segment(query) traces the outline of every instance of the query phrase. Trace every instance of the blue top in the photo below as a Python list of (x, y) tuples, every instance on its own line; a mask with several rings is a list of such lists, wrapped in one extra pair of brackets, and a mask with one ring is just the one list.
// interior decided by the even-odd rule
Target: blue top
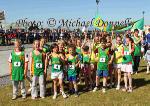
[(150, 34), (149, 32), (146, 36), (147, 43), (150, 43)]

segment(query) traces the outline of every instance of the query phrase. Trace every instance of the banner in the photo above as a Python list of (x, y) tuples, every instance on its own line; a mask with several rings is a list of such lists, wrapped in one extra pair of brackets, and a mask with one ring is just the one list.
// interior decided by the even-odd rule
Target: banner
[(140, 20), (129, 23), (127, 24), (129, 25), (124, 24), (126, 25), (122, 24), (124, 25), (113, 25), (113, 23), (111, 24), (112, 23), (108, 23), (108, 21), (103, 21), (100, 16), (96, 16), (94, 20), (93, 25), (94, 27), (99, 29), (100, 31), (111, 32), (113, 30), (116, 32), (121, 32), (126, 31), (132, 29), (132, 30), (136, 29), (143, 30), (144, 28), (144, 18), (140, 19)]
[(133, 25), (132, 30), (136, 29), (143, 30), (144, 28), (144, 18), (143, 18), (139, 20)]

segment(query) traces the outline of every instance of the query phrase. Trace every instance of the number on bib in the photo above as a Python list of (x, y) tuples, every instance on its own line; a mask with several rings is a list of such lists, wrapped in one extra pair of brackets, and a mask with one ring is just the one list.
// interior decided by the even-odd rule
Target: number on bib
[(124, 51), (124, 55), (129, 55), (129, 51)]
[(73, 70), (74, 68), (75, 70), (75, 66), (73, 65), (69, 65), (69, 68)]
[(38, 69), (42, 68), (42, 64), (40, 63), (36, 63), (36, 68)]
[(20, 67), (21, 66), (21, 62), (14, 62), (14, 67)]
[(56, 69), (60, 70), (60, 65), (54, 65), (54, 69)]
[(105, 58), (100, 58), (100, 62), (105, 62)]

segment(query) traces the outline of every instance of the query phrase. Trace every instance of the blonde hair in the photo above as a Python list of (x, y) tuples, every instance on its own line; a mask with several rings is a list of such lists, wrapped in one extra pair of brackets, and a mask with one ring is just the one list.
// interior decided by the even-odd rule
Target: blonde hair
[(21, 40), (19, 39), (15, 39), (14, 43), (15, 42), (16, 42), (20, 44), (21, 46)]
[(33, 45), (33, 49), (35, 49), (34, 46), (36, 42), (40, 42), (39, 43), (41, 42), (38, 40), (34, 40)]
[(45, 43), (45, 39), (43, 38), (41, 38), (40, 43), (40, 48), (41, 46), (42, 48)]
[(17, 43), (19, 44), (19, 48), (21, 49), (21, 46), (22, 44), (20, 39), (15, 39), (14, 44)]
[(60, 44), (65, 45), (65, 42), (63, 40), (59, 40), (58, 42), (58, 46)]

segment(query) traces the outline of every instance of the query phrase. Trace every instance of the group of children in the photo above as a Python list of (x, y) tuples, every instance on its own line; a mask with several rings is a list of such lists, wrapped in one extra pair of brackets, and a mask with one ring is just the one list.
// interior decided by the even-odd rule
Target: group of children
[[(33, 44), (33, 49), (29, 56), (25, 52), (21, 46), (21, 42), (17, 39), (14, 43), (15, 47), (10, 55), (9, 60), (9, 64), (11, 76), (13, 87), (13, 100), (17, 98), (18, 88), (19, 83), (21, 87), (22, 98), (26, 98), (25, 82), (25, 78), (27, 77), (28, 66), (29, 60), (31, 64), (30, 67), (30, 75), (32, 79), (31, 88), (31, 95), (32, 99), (36, 99), (38, 96), (37, 83), (39, 84), (40, 92), (40, 97), (45, 99), (46, 86), (47, 72), (50, 68), (50, 72), (51, 78), (53, 82), (52, 86), (54, 92), (53, 99), (57, 99), (57, 88), (59, 82), (59, 89), (64, 99), (68, 97), (64, 90), (64, 83), (66, 83), (66, 77), (69, 84), (68, 88), (70, 93), (74, 93), (77, 98), (79, 95), (78, 86), (84, 81), (84, 90), (93, 90), (94, 93), (99, 89), (100, 81), (101, 76), (103, 79), (102, 92), (105, 93), (108, 86), (112, 86), (114, 84), (117, 90), (121, 90), (121, 73), (124, 73), (124, 84), (123, 91), (132, 92), (132, 77), (134, 61), (133, 61), (135, 50), (136, 45), (131, 37), (126, 37), (125, 44), (122, 43), (122, 37), (118, 35), (115, 39), (116, 43), (114, 45), (112, 42), (112, 37), (108, 33), (103, 36), (95, 36), (92, 41), (86, 34), (83, 42), (79, 37), (70, 39), (69, 41), (65, 41), (61, 40), (56, 43), (54, 43), (48, 48), (43, 38), (39, 41), (40, 40), (35, 40)], [(137, 42), (140, 42), (141, 38), (140, 40)]]

